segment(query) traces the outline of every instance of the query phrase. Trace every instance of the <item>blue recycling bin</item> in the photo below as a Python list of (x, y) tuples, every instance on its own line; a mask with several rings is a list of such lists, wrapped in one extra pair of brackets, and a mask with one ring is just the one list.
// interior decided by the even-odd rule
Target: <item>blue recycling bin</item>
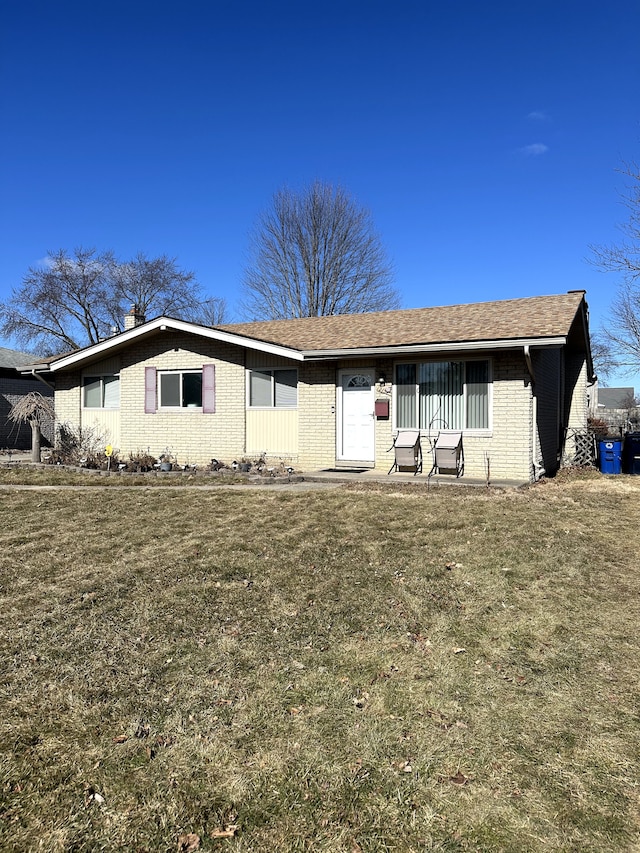
[(622, 474), (622, 440), (610, 439), (605, 439), (600, 441), (599, 445), (600, 467), (601, 474)]
[(628, 432), (625, 436), (624, 444), (623, 463), (623, 469), (625, 473), (635, 475), (640, 475), (640, 432)]

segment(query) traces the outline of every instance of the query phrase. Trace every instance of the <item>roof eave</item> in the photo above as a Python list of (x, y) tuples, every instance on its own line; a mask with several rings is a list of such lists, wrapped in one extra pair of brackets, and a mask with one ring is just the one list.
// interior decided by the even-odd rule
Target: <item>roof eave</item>
[(277, 344), (257, 340), (180, 320), (164, 317), (160, 317), (139, 326), (62, 357), (48, 364), (25, 366), (25, 370), (51, 373), (71, 367), (121, 348), (138, 339), (156, 333), (170, 330), (184, 332), (219, 341), (301, 361), (303, 360), (302, 354), (297, 350)]
[(274, 343), (170, 318), (161, 317), (48, 363), (25, 365), (18, 369), (23, 373), (54, 373), (96, 358), (123, 347), (136, 340), (158, 332), (180, 331), (282, 357), (297, 361), (317, 361), (359, 357), (396, 357), (420, 353), (435, 354), (448, 352), (506, 350), (528, 347), (557, 347), (567, 344), (567, 336), (454, 341), (383, 346), (302, 350)]
[(422, 353), (433, 353), (458, 352), (474, 350), (488, 351), (495, 350), (519, 349), (526, 346), (533, 347), (557, 347), (565, 345), (567, 341), (566, 336), (545, 337), (473, 341), (440, 342), (429, 344), (418, 344), (376, 347), (345, 348), (329, 350), (304, 350), (302, 354), (305, 361), (360, 357), (365, 356), (383, 356), (392, 357)]

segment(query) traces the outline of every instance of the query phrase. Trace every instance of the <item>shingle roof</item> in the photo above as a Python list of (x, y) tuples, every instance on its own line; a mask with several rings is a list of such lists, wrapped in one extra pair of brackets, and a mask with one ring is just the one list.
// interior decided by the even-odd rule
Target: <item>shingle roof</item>
[(568, 334), (584, 296), (584, 291), (573, 291), (566, 294), (505, 300), (500, 301), (372, 313), (329, 316), (222, 325), (215, 328), (257, 340), (305, 351), (357, 349), (367, 347), (406, 346), (461, 342), (500, 341), (515, 339), (551, 338)]
[(34, 356), (26, 353), (2, 347), (0, 347), (0, 368), (17, 368), (29, 363), (34, 360)]
[(624, 404), (634, 397), (634, 387), (619, 387), (615, 388), (598, 388), (598, 403), (606, 408), (613, 409), (618, 409), (625, 408)]
[(232, 343), (258, 350), (272, 347), (283, 350), (280, 355), (291, 355), (295, 351), (300, 359), (332, 358), (345, 353), (371, 354), (383, 351), (418, 351), (422, 348), (438, 351), (450, 348), (457, 350), (494, 347), (508, 348), (513, 340), (514, 346), (547, 342), (553, 345), (572, 341), (578, 348), (589, 350), (584, 291), (571, 291), (566, 294), (431, 308), (233, 324), (207, 327), (168, 317), (159, 317), (107, 339), (74, 352), (55, 356), (24, 365), (23, 373), (35, 369), (40, 373), (53, 372), (103, 357), (105, 353), (129, 346), (134, 339), (171, 330), (213, 338), (224, 336)]

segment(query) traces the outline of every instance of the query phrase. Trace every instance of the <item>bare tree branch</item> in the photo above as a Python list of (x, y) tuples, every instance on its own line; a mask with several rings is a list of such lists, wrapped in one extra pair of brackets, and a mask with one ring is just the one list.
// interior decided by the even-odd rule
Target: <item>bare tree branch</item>
[(176, 259), (165, 255), (151, 259), (140, 252), (133, 260), (117, 264), (114, 268), (114, 282), (110, 315), (112, 325), (121, 331), (123, 315), (134, 304), (141, 315), (149, 318), (153, 316), (166, 315), (181, 319), (192, 319), (199, 309), (201, 294), (193, 272), (183, 271), (178, 268)]
[(607, 346), (612, 364), (629, 372), (640, 370), (640, 169), (636, 163), (626, 163), (621, 171), (629, 181), (622, 200), (629, 212), (629, 219), (620, 226), (625, 238), (621, 244), (609, 246), (591, 246), (592, 255), (591, 262), (604, 272), (613, 272), (623, 277), (611, 308), (611, 318), (609, 323), (601, 332), (601, 342)]
[(251, 260), (245, 272), (243, 310), (252, 319), (279, 319), (392, 309), (399, 306), (399, 295), (392, 285), (392, 269), (367, 211), (361, 208), (341, 187), (316, 182), (298, 194), (284, 187), (274, 195), (271, 206), (262, 214), (252, 235), (250, 246)]
[(222, 298), (216, 297), (212, 297), (201, 303), (199, 307), (194, 313), (192, 318), (194, 322), (207, 326), (216, 326), (227, 322), (227, 308), (226, 301)]
[(50, 355), (95, 343), (123, 327), (123, 317), (133, 304), (146, 319), (163, 314), (187, 320), (196, 319), (202, 315), (202, 293), (193, 273), (179, 268), (175, 259), (163, 256), (151, 259), (140, 253), (131, 261), (119, 262), (111, 252), (100, 252), (79, 247), (71, 254), (62, 249), (48, 255), (46, 266), (29, 268), (20, 287), (14, 288), (11, 299), (0, 305), (0, 333), (41, 355)]

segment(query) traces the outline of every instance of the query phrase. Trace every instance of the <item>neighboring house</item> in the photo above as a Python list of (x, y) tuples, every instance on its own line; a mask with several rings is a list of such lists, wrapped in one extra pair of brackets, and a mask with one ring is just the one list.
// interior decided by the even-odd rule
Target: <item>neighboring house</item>
[(606, 422), (613, 431), (637, 430), (640, 425), (640, 406), (638, 406), (633, 387), (600, 387), (596, 385), (596, 392), (593, 396), (593, 402), (590, 413), (593, 417)]
[[(20, 371), (23, 366), (33, 361), (34, 355), (0, 347), (0, 448), (16, 449), (25, 450), (31, 448), (31, 427), (27, 424), (17, 424), (9, 420), (9, 413), (13, 405), (23, 396), (32, 391), (36, 391), (47, 397), (53, 397), (52, 388), (30, 375), (30, 371), (24, 376)], [(53, 423), (48, 428), (44, 427), (44, 441), (53, 440)]]
[(564, 445), (567, 435), (587, 428), (587, 385), (593, 381), (585, 291), (572, 291), (567, 294), (433, 308), (261, 322), (205, 327), (163, 316), (137, 325), (133, 311), (122, 333), (81, 350), (29, 367), (47, 379), (54, 376), (57, 422), (98, 427), (122, 456), (144, 449), (157, 456), (168, 446), (181, 463), (208, 464), (213, 457), (226, 462), (260, 456), (286, 461), (298, 470), (349, 467), (373, 468), (386, 473), (393, 461), (392, 440), (398, 428), (419, 428), (424, 438), (425, 474), (429, 471), (428, 441), (444, 426), (463, 431), (466, 476), (485, 477), (489, 463), (492, 477), (532, 481), (544, 471), (552, 474), (571, 450)]

